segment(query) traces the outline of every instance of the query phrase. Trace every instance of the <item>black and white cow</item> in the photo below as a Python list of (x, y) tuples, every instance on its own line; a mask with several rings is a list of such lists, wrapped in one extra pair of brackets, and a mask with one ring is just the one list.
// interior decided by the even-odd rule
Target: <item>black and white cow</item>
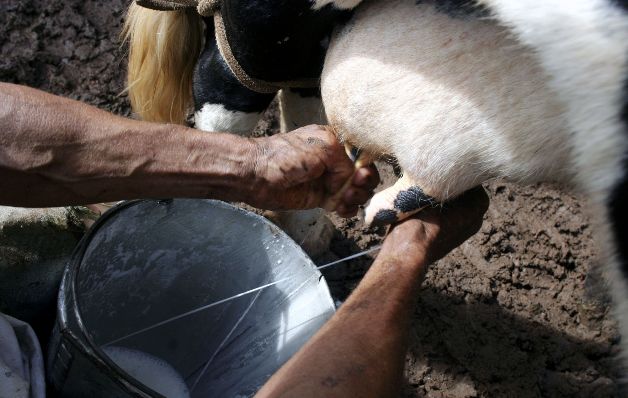
[[(489, 179), (499, 177), (523, 183), (552, 180), (572, 185), (588, 194), (596, 217), (598, 241), (606, 258), (606, 269), (622, 334), (628, 337), (628, 52), (628, 2), (624, 0), (482, 0), (474, 1), (452, 0), (356, 0), (226, 0), (214, 2), (220, 18), (205, 19), (206, 42), (194, 74), (195, 121), (201, 129), (249, 133), (279, 88), (283, 130), (327, 119), (341, 138), (373, 156), (394, 155), (405, 174), (394, 186), (375, 196), (366, 209), (366, 221), (384, 223), (398, 220), (426, 206), (445, 201)], [(141, 113), (173, 112), (166, 106), (150, 111), (151, 101), (155, 101), (155, 75), (149, 88), (134, 105)], [(152, 58), (149, 50), (133, 53), (133, 43), (143, 43), (132, 38), (131, 63)], [(320, 77), (325, 114), (321, 110), (316, 88), (304, 88)], [(148, 36), (166, 35), (175, 23), (161, 23), (159, 32), (143, 29)], [(174, 42), (177, 50), (194, 41), (192, 36), (178, 35)], [(198, 17), (194, 12), (178, 11), (178, 15), (188, 15), (179, 25)], [(194, 67), (197, 54), (191, 50), (185, 69)], [(343, 22), (355, 11), (349, 22), (330, 37), (333, 27)], [(162, 44), (151, 49), (164, 55), (171, 46)], [(129, 32), (142, 32), (137, 23), (129, 23)], [(131, 74), (131, 90), (142, 76)], [(149, 18), (176, 18), (159, 12)], [(170, 76), (188, 76), (181, 71), (170, 70)], [(179, 78), (178, 90), (190, 90)], [(628, 338), (620, 343), (628, 354)], [(142, 73), (157, 69), (134, 67)]]
[[(499, 177), (526, 184), (541, 181), (558, 181), (582, 191), (589, 197), (595, 217), (598, 242), (604, 254), (607, 274), (623, 336), (628, 336), (628, 123), (628, 93), (626, 89), (628, 74), (628, 3), (607, 0), (537, 1), (512, 1), (482, 0), (474, 7), (456, 8), (454, 2), (400, 0), (371, 0), (359, 7), (353, 19), (332, 38), (322, 77), (322, 96), (329, 122), (343, 139), (374, 155), (389, 154), (395, 156), (405, 174), (394, 186), (376, 195), (366, 209), (366, 222), (393, 222), (433, 203), (441, 203), (489, 179)], [(621, 341), (624, 353), (628, 352), (628, 338)]]
[[(185, 113), (173, 108), (172, 98), (160, 102), (169, 89), (171, 97), (180, 98), (189, 97), (190, 82), (186, 80), (193, 70), (193, 92), (196, 127), (213, 131), (226, 131), (249, 135), (275, 96), (279, 92), (282, 115), (282, 131), (309, 123), (325, 120), (319, 93), (319, 81), (328, 44), (333, 28), (340, 22), (347, 20), (350, 14), (344, 5), (339, 9), (330, 1), (290, 0), (217, 0), (217, 10), (203, 17), (185, 8), (172, 12), (155, 11), (133, 4), (128, 14), (126, 32), (130, 42), (129, 91), (134, 108), (143, 118), (181, 123), (185, 121)], [(167, 2), (159, 0), (137, 0), (139, 4), (161, 9), (164, 3), (187, 4), (186, 0)], [(204, 38), (202, 48), (198, 25), (203, 21)], [(185, 62), (177, 59), (188, 53)], [(246, 77), (238, 76), (238, 70), (242, 70)], [(358, 1), (350, 2), (353, 7)]]

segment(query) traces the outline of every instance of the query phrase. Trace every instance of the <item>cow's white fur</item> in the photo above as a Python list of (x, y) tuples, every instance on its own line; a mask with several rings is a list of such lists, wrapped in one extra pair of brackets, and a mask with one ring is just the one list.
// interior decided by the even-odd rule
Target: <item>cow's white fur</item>
[[(394, 154), (407, 174), (398, 191), (413, 181), (427, 193), (443, 201), (491, 177), (504, 177), (524, 183), (545, 180), (570, 182), (584, 190), (592, 200), (598, 224), (598, 238), (604, 253), (609, 253), (606, 268), (623, 337), (623, 352), (628, 354), (628, 288), (615, 260), (607, 210), (609, 195), (622, 176), (621, 159), (628, 151), (628, 138), (619, 117), (628, 57), (628, 16), (608, 0), (480, 0), (497, 18), (493, 20), (461, 20), (438, 14), (428, 5), (416, 6), (414, 0), (380, 0), (363, 6), (350, 24), (332, 40), (322, 79), (322, 94), (329, 120), (345, 139), (371, 152)], [(373, 212), (385, 207), (385, 200), (392, 209), (394, 190), (372, 200)]]
[(487, 5), (497, 14), (499, 21), (511, 27), (517, 38), (534, 48), (542, 65), (551, 77), (549, 82), (566, 105), (569, 127), (574, 134), (570, 137), (575, 149), (573, 156), (578, 173), (578, 183), (599, 201), (606, 202), (608, 194), (622, 175), (621, 160), (628, 147), (628, 143), (619, 119), (628, 59), (628, 16), (608, 0), (527, 0), (511, 1), (481, 0), (483, 4)]
[(250, 136), (252, 132), (262, 115), (261, 113), (252, 112), (250, 113), (228, 110), (221, 104), (215, 104), (205, 103), (199, 111), (195, 112), (195, 127), (203, 131), (224, 132), (229, 132), (244, 136)]
[(353, 23), (332, 40), (322, 78), (322, 93), (328, 118), (341, 137), (371, 153), (395, 155), (407, 175), (428, 194), (439, 200), (447, 200), (489, 178), (506, 177), (525, 183), (545, 179), (566, 179), (574, 165), (569, 164), (570, 148), (563, 145), (568, 139), (563, 106), (547, 85), (547, 78), (530, 51), (510, 38), (506, 30), (489, 21), (453, 19), (427, 5), (416, 5), (413, 0), (376, 1), (358, 11)]
[(343, 9), (347, 10), (352, 9), (362, 2), (362, 0), (314, 0), (313, 3), (312, 9), (317, 10), (329, 4), (333, 4), (334, 8)]

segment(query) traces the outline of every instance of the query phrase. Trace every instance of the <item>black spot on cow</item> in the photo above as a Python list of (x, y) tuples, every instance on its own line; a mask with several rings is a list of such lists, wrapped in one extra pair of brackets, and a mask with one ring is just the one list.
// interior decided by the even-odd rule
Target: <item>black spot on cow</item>
[(403, 174), (403, 171), (401, 167), (398, 163), (393, 163), (392, 166), (394, 175), (398, 178), (401, 178)]
[(624, 131), (627, 135), (628, 137), (628, 76), (627, 76), (624, 81), (624, 86), (622, 99), (621, 108), (620, 118), (622, 122), (624, 127)]
[(618, 184), (613, 192), (610, 203), (611, 221), (620, 263), (624, 278), (628, 280), (628, 158), (624, 160), (624, 173), (623, 180)]
[(627, 11), (628, 11), (628, 0), (612, 0), (612, 4), (613, 3), (617, 5), (623, 9)]
[(312, 10), (312, 0), (222, 0), (221, 11), (229, 44), (236, 59), (249, 76), (269, 82), (281, 82), (316, 78), (320, 77), (330, 35), (335, 25), (344, 21), (351, 15), (350, 11), (336, 9), (330, 4), (318, 10)]
[(377, 212), (372, 222), (371, 226), (381, 226), (388, 225), (394, 223), (398, 221), (397, 212), (393, 210), (387, 209), (382, 209)]
[(401, 212), (410, 212), (424, 207), (433, 205), (437, 202), (430, 196), (426, 194), (418, 187), (411, 187), (410, 189), (399, 192), (394, 202), (394, 207)]
[(205, 46), (200, 56), (194, 72), (193, 89), (195, 109), (199, 110), (206, 104), (221, 104), (228, 110), (250, 113), (255, 112), (262, 112), (267, 108), (274, 97), (274, 94), (263, 94), (252, 91), (241, 84), (228, 67), (216, 45), (213, 23), (212, 19), (205, 18), (206, 32)]
[[(610, 205), (609, 203), (612, 227), (619, 258), (621, 268), (624, 278), (628, 280), (628, 153), (625, 153), (623, 163), (623, 178), (615, 188), (611, 196)], [(624, 133), (628, 140), (628, 76), (624, 83), (624, 87), (623, 102), (621, 112), (621, 119), (624, 129)]]
[(417, 0), (416, 4), (433, 4), (436, 10), (453, 18), (473, 18), (488, 17), (490, 14), (489, 10), (483, 5), (477, 4), (475, 0)]
[(300, 97), (305, 98), (310, 98), (314, 97), (321, 98), (321, 96), (320, 87), (315, 87), (311, 88), (291, 88), (290, 91), (295, 93), (299, 95)]

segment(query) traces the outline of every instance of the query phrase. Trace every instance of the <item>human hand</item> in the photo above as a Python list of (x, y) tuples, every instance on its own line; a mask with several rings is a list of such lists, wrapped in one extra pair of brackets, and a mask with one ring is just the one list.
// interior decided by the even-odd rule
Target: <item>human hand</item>
[(324, 126), (310, 125), (288, 133), (253, 140), (255, 147), (255, 156), (254, 197), (248, 202), (257, 207), (276, 210), (289, 209), (300, 209), (321, 207), (351, 180), (350, 184), (339, 200), (334, 210), (343, 217), (349, 217), (356, 214), (359, 206), (367, 201), (373, 195), (373, 190), (379, 182), (379, 174), (374, 166), (362, 167), (356, 170), (353, 163), (346, 154), (343, 145), (339, 143), (334, 134)]
[(484, 189), (480, 186), (465, 193), (442, 207), (428, 208), (419, 212), (414, 216), (392, 226), (380, 252), (379, 256), (390, 256), (400, 258), (407, 263), (420, 263), (427, 265), (439, 260), (460, 245), (479, 230), (483, 221), (483, 216), (489, 207), (489, 199)]

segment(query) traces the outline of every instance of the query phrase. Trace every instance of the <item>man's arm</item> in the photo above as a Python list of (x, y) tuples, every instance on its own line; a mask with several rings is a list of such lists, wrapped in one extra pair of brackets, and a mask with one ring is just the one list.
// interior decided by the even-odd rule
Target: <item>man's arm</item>
[[(136, 198), (187, 197), (243, 201), (262, 208), (306, 208), (320, 206), (331, 193), (353, 174), (352, 165), (334, 138), (323, 127), (311, 126), (300, 133), (254, 140), (224, 133), (206, 133), (182, 126), (148, 123), (115, 116), (91, 106), (22, 86), (0, 83), (0, 204), (36, 207), (91, 203)], [(353, 213), (367, 198), (373, 185), (377, 183), (377, 175), (371, 170), (362, 170), (354, 179), (355, 185), (346, 195), (343, 211)]]
[(164, 125), (140, 122), (116, 116), (87, 105), (20, 86), (1, 84), (0, 125), (0, 203), (22, 206), (46, 206), (90, 203), (137, 197), (167, 197), (175, 190), (178, 195), (192, 197), (215, 197), (234, 199), (248, 195), (251, 187), (241, 181), (252, 178), (253, 148), (249, 140), (226, 134), (216, 134), (211, 141), (205, 140), (202, 133), (177, 125)]
[(281, 368), (257, 394), (256, 398), (281, 397), (394, 397), (398, 395), (401, 384), (410, 322), (416, 302), (416, 295), (429, 264), (441, 258), (476, 232), (482, 224), (482, 218), (488, 206), (488, 199), (483, 189), (479, 188), (464, 195), (449, 205), (447, 209), (431, 209), (420, 212), (417, 216), (394, 226), (372, 266), (356, 289), (335, 315), (302, 349)]

